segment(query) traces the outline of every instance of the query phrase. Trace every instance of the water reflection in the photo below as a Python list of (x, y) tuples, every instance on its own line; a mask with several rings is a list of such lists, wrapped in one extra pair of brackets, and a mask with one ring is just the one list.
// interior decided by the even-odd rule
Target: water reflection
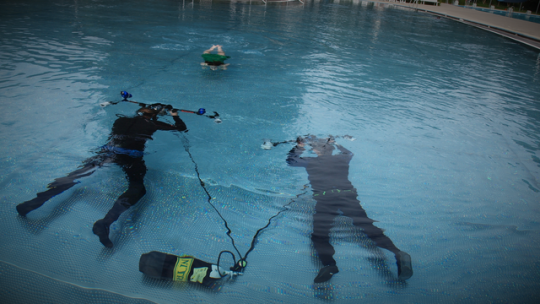
[[(538, 114), (540, 58), (537, 53), (513, 42), (467, 26), (401, 9), (357, 1), (307, 1), (305, 5), (286, 3), (272, 6), (254, 2), (181, 1), (133, 2), (80, 1), (45, 3), (34, 1), (2, 3), (0, 13), (0, 95), (2, 150), (2, 230), (14, 232), (2, 236), (1, 258), (84, 288), (102, 288), (159, 302), (178, 302), (178, 292), (144, 280), (136, 268), (140, 252), (155, 250), (200, 256), (209, 260), (231, 246), (219, 217), (208, 206), (182, 143), (165, 135), (148, 145), (148, 191), (143, 207), (120, 227), (118, 250), (105, 257), (89, 230), (127, 185), (114, 184), (100, 175), (88, 184), (84, 203), (71, 204), (79, 195), (54, 198), (59, 206), (70, 209), (68, 217), (60, 213), (38, 219), (33, 227), (16, 222), (13, 205), (28, 198), (52, 177), (68, 172), (105, 139), (116, 114), (133, 115), (134, 107), (126, 103), (102, 110), (97, 104), (116, 98), (119, 90), (131, 90), (141, 102), (162, 102), (188, 109), (206, 108), (220, 112), (224, 122), (218, 125), (195, 115), (183, 117), (188, 125), (191, 149), (204, 181), (211, 181), (211, 193), (230, 224), (241, 249), (248, 248), (255, 229), (284, 204), (284, 198), (296, 195), (308, 176), (290, 171), (282, 162), (290, 146), (284, 144), (269, 151), (260, 149), (263, 138), (284, 141), (305, 134), (354, 136), (358, 140), (339, 142), (357, 155), (351, 162), (349, 178), (358, 189), (362, 204), (396, 242), (419, 260), (421, 274), (403, 286), (389, 278), (390, 258), (380, 253), (358, 249), (349, 232), (337, 231), (340, 253), (336, 258), (344, 270), (335, 284), (318, 291), (311, 283), (317, 272), (310, 240), (314, 202), (307, 196), (281, 215), (259, 240), (244, 277), (224, 285), (218, 293), (222, 302), (280, 302), (286, 294), (288, 301), (309, 302), (315, 297), (371, 302), (429, 302), (433, 300), (455, 302), (473, 296), (480, 301), (503, 302), (536, 294), (538, 275), (529, 267), (539, 244), (533, 231), (538, 228)], [(200, 68), (200, 53), (215, 41), (224, 42), (232, 64), (225, 74), (208, 73)], [(186, 300), (211, 302), (215, 297), (186, 287), (181, 293)]]

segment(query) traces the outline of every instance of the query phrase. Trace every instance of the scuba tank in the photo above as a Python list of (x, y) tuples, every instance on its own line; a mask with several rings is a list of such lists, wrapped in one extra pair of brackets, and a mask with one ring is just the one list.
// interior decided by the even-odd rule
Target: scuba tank
[(141, 255), (139, 263), (139, 271), (152, 278), (171, 280), (181, 282), (189, 282), (207, 284), (229, 275), (232, 277), (236, 275), (241, 275), (242, 273), (231, 271), (225, 271), (220, 266), (212, 264), (190, 256), (179, 256), (155, 251)]

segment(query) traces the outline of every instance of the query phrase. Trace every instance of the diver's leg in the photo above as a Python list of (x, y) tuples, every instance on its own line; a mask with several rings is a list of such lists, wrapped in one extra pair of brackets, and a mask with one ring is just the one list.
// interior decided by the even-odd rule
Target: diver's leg
[(362, 229), (367, 236), (379, 247), (390, 251), (395, 254), (398, 270), (398, 274), (399, 278), (405, 280), (411, 277), (413, 273), (412, 270), (411, 258), (408, 254), (398, 249), (389, 237), (385, 235), (382, 229), (377, 227), (373, 224), (375, 221), (369, 218), (357, 199), (356, 200), (356, 193), (353, 195), (340, 196), (340, 208), (344, 216), (350, 217), (353, 221), (353, 225)]
[(214, 45), (209, 49), (204, 51), (203, 54), (208, 54), (212, 52), (212, 51), (218, 46)]
[(101, 156), (95, 156), (84, 162), (85, 164), (81, 168), (70, 173), (67, 176), (56, 179), (46, 187), (50, 189), (36, 194), (37, 197), (31, 200), (22, 203), (16, 206), (17, 211), (21, 216), (25, 216), (30, 212), (42, 206), (45, 202), (69, 189), (78, 183), (74, 180), (91, 175), (95, 170), (97, 168), (102, 164), (103, 160)]
[(334, 219), (337, 215), (337, 210), (331, 206), (331, 202), (327, 201), (322, 198), (313, 197), (318, 201), (315, 207), (316, 212), (313, 217), (313, 231), (311, 239), (318, 256), (324, 266), (319, 272), (317, 276), (314, 280), (315, 283), (321, 283), (329, 280), (334, 274), (339, 272), (336, 262), (333, 258), (335, 251), (333, 247), (330, 243), (330, 230), (333, 224)]
[(118, 219), (122, 213), (134, 205), (147, 193), (144, 184), (144, 177), (147, 170), (143, 158), (133, 158), (123, 155), (117, 155), (119, 162), (127, 176), (129, 184), (127, 189), (116, 201), (113, 206), (103, 218), (95, 222), (93, 228), (93, 233), (99, 236), (100, 242), (105, 246), (111, 248), (113, 245), (109, 238), (109, 226)]
[(217, 45), (217, 53), (220, 55), (225, 56), (225, 52), (223, 50), (221, 45)]

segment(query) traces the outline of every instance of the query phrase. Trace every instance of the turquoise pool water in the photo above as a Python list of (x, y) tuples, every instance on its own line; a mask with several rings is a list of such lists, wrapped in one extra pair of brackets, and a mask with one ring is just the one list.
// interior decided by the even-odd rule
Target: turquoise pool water
[[(0, 297), (7, 303), (324, 303), (483, 303), (536, 303), (539, 299), (539, 203), (540, 57), (538, 51), (482, 30), (410, 10), (358, 1), (313, 1), (265, 5), (259, 2), (54, 0), (1, 2), (0, 7), (0, 132), (1, 139), (0, 178)], [(100, 103), (120, 100), (120, 90), (128, 90), (136, 101), (147, 103), (160, 102), (191, 110), (205, 108), (209, 113), (218, 112), (223, 123), (189, 113), (180, 114), (190, 130), (185, 135), (157, 132), (145, 151), (147, 195), (110, 227), (114, 249), (105, 249), (92, 232), (92, 224), (103, 216), (128, 185), (123, 173), (116, 165), (106, 166), (22, 219), (14, 206), (33, 197), (55, 179), (72, 171), (106, 142), (116, 115), (135, 115), (136, 105), (125, 103), (101, 108)], [(336, 141), (354, 153), (348, 174), (365, 211), (397, 246), (411, 255), (414, 275), (405, 282), (398, 280), (393, 254), (377, 248), (344, 217), (337, 217), (332, 239), (340, 272), (325, 284), (312, 283), (321, 266), (312, 248), (311, 237), (315, 204), (305, 170), (287, 166), (285, 160), (292, 144), (281, 144), (269, 150), (260, 148), (266, 138), (279, 143), (305, 134), (353, 136), (353, 141), (340, 137)], [(187, 254), (215, 263), (222, 249), (236, 253), (218, 210), (227, 223), (238, 250), (245, 255), (257, 230), (267, 224), (270, 217), (283, 210), (258, 237), (243, 276), (206, 288), (196, 284), (177, 284), (147, 278), (137, 269), (140, 255), (155, 250), (178, 255)], [(200, 54), (213, 44), (221, 44), (230, 57), (227, 71), (202, 69)], [(209, 202), (198, 178), (197, 170), (212, 198)], [(231, 264), (230, 257), (223, 255), (222, 264)]]

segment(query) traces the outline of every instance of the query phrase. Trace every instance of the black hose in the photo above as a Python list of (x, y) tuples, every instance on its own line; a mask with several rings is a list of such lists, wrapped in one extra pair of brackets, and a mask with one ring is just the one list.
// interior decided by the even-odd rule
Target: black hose
[[(263, 227), (257, 230), (252, 240), (250, 247), (243, 257), (240, 252), (236, 246), (234, 239), (231, 235), (232, 232), (228, 225), (228, 223), (225, 219), (217, 209), (211, 202), (211, 196), (208, 191), (204, 182), (201, 178), (199, 173), (198, 166), (193, 157), (189, 149), (190, 146), (188, 138), (183, 134), (182, 134), (185, 141), (184, 144), (184, 149), (188, 154), (195, 167), (195, 171), (200, 184), (203, 189), (208, 197), (207, 201), (212, 207), (223, 221), (225, 226), (227, 230), (227, 236), (231, 239), (232, 245), (238, 254), (239, 258), (238, 264), (236, 261), (235, 256), (232, 252), (228, 251), (221, 251), (218, 257), (217, 266), (219, 266), (220, 262), (221, 254), (225, 252), (229, 253), (233, 256), (234, 266), (230, 268), (233, 271), (238, 272), (242, 272), (247, 265), (247, 257), (250, 252), (255, 248), (257, 238), (264, 229), (268, 228), (271, 223), (272, 219), (278, 216), (283, 212), (287, 210), (287, 207), (303, 194), (307, 193), (307, 190), (301, 193), (296, 195), (296, 198), (291, 199), (291, 201), (284, 205), (281, 210), (271, 217), (269, 219), (267, 224)], [(305, 189), (308, 187), (308, 183), (302, 188)], [(180, 138), (177, 133), (174, 134), (179, 138)]]
[[(242, 256), (239, 251), (235, 244), (234, 238), (230, 235), (232, 232), (228, 225), (227, 221), (224, 218), (214, 205), (211, 202), (211, 196), (206, 188), (204, 181), (201, 179), (197, 164), (194, 160), (193, 156), (189, 150), (189, 141), (186, 136), (182, 133), (184, 140), (188, 143), (183, 145), (185, 150), (188, 154), (195, 167), (195, 170), (196, 174), (201, 186), (207, 195), (208, 196), (208, 200), (207, 201), (212, 207), (223, 221), (225, 226), (227, 230), (227, 235), (231, 240), (233, 246), (241, 259)], [(175, 134), (178, 136), (177, 132)]]

